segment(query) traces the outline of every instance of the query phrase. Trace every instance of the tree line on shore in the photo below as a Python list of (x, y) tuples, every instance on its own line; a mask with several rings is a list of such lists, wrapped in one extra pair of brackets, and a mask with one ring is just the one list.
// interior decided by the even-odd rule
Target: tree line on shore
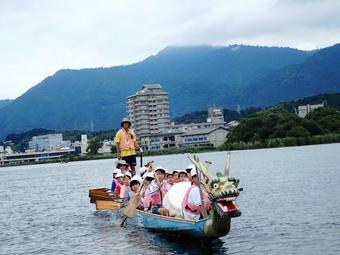
[(322, 107), (310, 113), (304, 118), (300, 118), (296, 114), (288, 112), (280, 107), (276, 107), (256, 113), (241, 120), (239, 125), (233, 128), (227, 137), (227, 142), (221, 147), (227, 150), (261, 148), (267, 148), (289, 146), (293, 146), (328, 143), (340, 142), (340, 113), (331, 107)]

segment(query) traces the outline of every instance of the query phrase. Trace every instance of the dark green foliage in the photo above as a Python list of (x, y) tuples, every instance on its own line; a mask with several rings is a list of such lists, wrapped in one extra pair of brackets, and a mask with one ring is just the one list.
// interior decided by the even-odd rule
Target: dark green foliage
[(332, 142), (338, 142), (340, 138), (340, 113), (333, 108), (327, 107), (319, 108), (307, 115), (306, 118), (299, 118), (296, 114), (280, 111), (275, 112), (276, 108), (275, 107), (270, 110), (262, 111), (245, 118), (241, 120), (239, 125), (233, 128), (227, 137), (228, 139), (224, 147), (227, 148), (249, 148), (258, 147), (260, 143), (262, 147), (269, 147), (292, 146), (312, 144)]
[[(197, 111), (190, 113), (188, 113), (182, 116), (174, 118), (175, 119), (171, 120), (177, 124), (182, 124), (197, 123), (206, 122), (206, 120), (208, 116), (208, 111), (206, 110), (204, 111)], [(224, 119), (227, 123), (228, 122), (235, 120), (239, 120), (241, 118), (257, 112), (262, 110), (262, 108), (256, 107), (251, 107), (241, 110), (239, 114), (237, 111), (228, 109), (224, 109)]]
[(295, 126), (297, 127), (293, 127), (289, 132), (288, 131), (286, 135), (289, 137), (305, 137), (310, 136), (310, 135), (309, 131), (304, 128), (305, 127), (299, 126)]
[(208, 116), (208, 111), (206, 110), (204, 111), (197, 111), (190, 113), (184, 114), (183, 116), (177, 117), (171, 120), (177, 124), (182, 124), (197, 123), (206, 122), (206, 120)]
[(323, 128), (325, 132), (329, 133), (330, 132), (340, 132), (340, 114), (334, 108), (326, 107), (322, 107), (324, 108), (319, 108), (314, 111), (310, 113), (306, 116), (306, 119), (317, 122)]
[(293, 101), (278, 103), (280, 104), (273, 106), (279, 108), (280, 106), (280, 108), (289, 112), (295, 112), (298, 107), (298, 106), (302, 105), (313, 104), (319, 104), (324, 103), (325, 106), (327, 106), (340, 110), (340, 93), (335, 93), (331, 94), (322, 94), (315, 96), (308, 97), (301, 99)]
[(95, 138), (91, 139), (88, 143), (87, 152), (89, 152), (91, 154), (97, 154), (98, 151), (102, 146), (103, 145), (101, 141), (97, 138)]

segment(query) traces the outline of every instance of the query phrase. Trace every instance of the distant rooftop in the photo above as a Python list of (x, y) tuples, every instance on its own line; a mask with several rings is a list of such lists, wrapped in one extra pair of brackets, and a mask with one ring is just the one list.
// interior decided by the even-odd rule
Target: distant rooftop
[(227, 130), (227, 128), (221, 126), (219, 127), (202, 128), (197, 129), (193, 129), (188, 131), (181, 136), (199, 135), (208, 134), (218, 129), (222, 129)]
[(161, 85), (159, 84), (144, 84), (142, 87), (142, 89), (138, 91), (133, 95), (128, 96), (128, 98), (130, 98), (134, 97), (138, 95), (145, 95), (152, 94), (163, 95), (167, 95), (169, 94), (161, 90)]
[(142, 88), (143, 89), (161, 89), (161, 85), (159, 84), (144, 84)]

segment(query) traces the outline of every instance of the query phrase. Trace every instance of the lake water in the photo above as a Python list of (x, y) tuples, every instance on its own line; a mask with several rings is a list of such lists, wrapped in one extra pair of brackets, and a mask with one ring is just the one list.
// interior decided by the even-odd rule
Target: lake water
[[(245, 188), (237, 201), (243, 216), (233, 219), (229, 235), (211, 242), (206, 242), (175, 238), (139, 229), (128, 223), (126, 228), (119, 227), (121, 219), (116, 214), (109, 212), (95, 212), (95, 206), (89, 202), (87, 189), (104, 186), (109, 187), (114, 160), (103, 160), (15, 167), (0, 168), (0, 254), (177, 254), (340, 254), (340, 144), (241, 151), (234, 151), (231, 155), (231, 168), (230, 175), (241, 179), (240, 186)], [(152, 157), (156, 165), (161, 165), (171, 169), (183, 167), (189, 164), (186, 154)], [(223, 171), (225, 152), (199, 153), (201, 159), (212, 161), (211, 169)]]

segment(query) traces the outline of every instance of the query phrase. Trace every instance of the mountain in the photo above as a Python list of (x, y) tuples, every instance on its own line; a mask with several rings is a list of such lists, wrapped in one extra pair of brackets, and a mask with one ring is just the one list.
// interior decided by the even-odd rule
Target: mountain
[(5, 100), (0, 100), (0, 109), (6, 106), (12, 102), (14, 100), (7, 99), (3, 99)]
[[(156, 55), (134, 64), (107, 68), (98, 68), (75, 70), (61, 70), (41, 82), (16, 99), (10, 104), (0, 110), (0, 139), (9, 133), (15, 132), (19, 133), (34, 128), (41, 128), (59, 130), (75, 129), (90, 130), (93, 122), (94, 130), (112, 129), (117, 127), (121, 118), (126, 115), (126, 97), (135, 93), (144, 83), (160, 83), (165, 91), (169, 92), (171, 118), (177, 116), (200, 109), (206, 109), (210, 106), (217, 105), (231, 109), (235, 109), (239, 103), (243, 108), (253, 105), (258, 106), (263, 106), (274, 100), (282, 100), (276, 95), (272, 101), (271, 96), (261, 88), (266, 87), (275, 95), (276, 90), (260, 81), (271, 81), (271, 77), (282, 72), (287, 68), (304, 66), (308, 67), (307, 62), (324, 51), (304, 51), (288, 48), (235, 45), (226, 47), (195, 46), (189, 47), (167, 47)], [(331, 85), (329, 80), (324, 86), (325, 91)], [(305, 95), (315, 92), (306, 90)], [(301, 97), (300, 92), (296, 98)], [(286, 90), (279, 93), (287, 93)], [(324, 56), (328, 58), (333, 56)]]
[(267, 106), (280, 101), (292, 100), (303, 97), (316, 95), (322, 93), (332, 93), (340, 91), (340, 44), (335, 45), (324, 49), (317, 52), (312, 56), (301, 64), (289, 65), (264, 77), (262, 77), (248, 84), (248, 89), (242, 96), (246, 105), (250, 105)]

